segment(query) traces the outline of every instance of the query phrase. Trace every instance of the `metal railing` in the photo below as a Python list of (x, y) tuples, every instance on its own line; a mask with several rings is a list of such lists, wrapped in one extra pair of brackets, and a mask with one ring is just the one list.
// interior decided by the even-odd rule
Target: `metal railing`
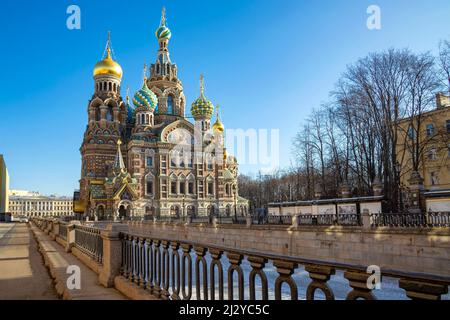
[(420, 227), (424, 228), (441, 227), (450, 227), (450, 212), (431, 212), (427, 213), (379, 213), (370, 215), (371, 223), (371, 227), (394, 227), (415, 228)]
[(94, 260), (102, 264), (103, 258), (103, 240), (101, 236), (101, 229), (97, 228), (75, 225), (75, 247), (77, 248), (89, 256)]
[(292, 225), (292, 216), (290, 215), (268, 215), (267, 218), (266, 223), (269, 224)]
[[(344, 271), (344, 276), (349, 282), (351, 288), (349, 292), (338, 292), (348, 300), (365, 299), (371, 300), (378, 298), (365, 283), (370, 275), (363, 266), (358, 266), (311, 260), (246, 251), (175, 240), (166, 240), (126, 233), (121, 233), (122, 259), (120, 274), (126, 279), (142, 287), (157, 298), (168, 300), (225, 300), (246, 299), (253, 300), (260, 299), (265, 300), (272, 299), (279, 300), (289, 298), (296, 301), (299, 297), (299, 287), (306, 282), (296, 280), (293, 276), (301, 265), (311, 278), (306, 290), (306, 299), (314, 301), (316, 289), (321, 290), (326, 300), (335, 300), (335, 292), (327, 283), (337, 270)], [(426, 288), (428, 284), (434, 284), (433, 293), (437, 297), (448, 292), (450, 278), (427, 275), (412, 275), (396, 271), (383, 270), (383, 275), (400, 279), (396, 286), (409, 291), (409, 281), (413, 281), (418, 289)], [(266, 269), (268, 264), (275, 266), (277, 275), (268, 277), (273, 268)], [(283, 284), (287, 284), (289, 290), (282, 290)]]
[(65, 240), (67, 240), (68, 224), (64, 222), (60, 221), (59, 223), (59, 227), (58, 232), (59, 237)]

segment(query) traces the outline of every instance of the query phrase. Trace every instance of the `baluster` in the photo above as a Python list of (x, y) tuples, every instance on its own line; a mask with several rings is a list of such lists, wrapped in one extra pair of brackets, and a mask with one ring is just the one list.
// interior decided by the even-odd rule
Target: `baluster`
[(273, 263), (276, 268), (279, 275), (275, 282), (275, 300), (282, 300), (281, 288), (283, 283), (287, 283), (289, 285), (291, 293), (291, 300), (298, 300), (298, 291), (297, 286), (295, 282), (292, 278), (292, 275), (297, 267), (297, 263), (287, 261), (279, 260), (275, 260)]
[(154, 284), (154, 271), (155, 273), (154, 266), (154, 259), (153, 246), (153, 242), (150, 238), (146, 240), (147, 244), (147, 263), (148, 269), (147, 274), (148, 278), (147, 285), (147, 291), (148, 289), (151, 294), (153, 294)]
[[(184, 300), (190, 300), (192, 297), (192, 259), (190, 253), (191, 255), (192, 246), (188, 244), (183, 244), (181, 245), (183, 252), (181, 264), (181, 291), (183, 299)], [(186, 293), (186, 263), (187, 265), (187, 286), (188, 288)]]
[(309, 273), (309, 277), (313, 280), (309, 285), (307, 289), (306, 296), (306, 300), (315, 300), (315, 293), (317, 289), (321, 290), (325, 294), (326, 300), (334, 300), (335, 298), (334, 294), (330, 287), (326, 284), (330, 279), (331, 275), (335, 275), (335, 269), (331, 267), (310, 265), (306, 265), (305, 270)]
[(160, 298), (161, 294), (161, 254), (160, 250), (161, 242), (160, 240), (154, 240), (154, 272), (155, 270), (154, 277), (154, 286), (153, 290), (155, 297)]
[(128, 278), (131, 282), (132, 276), (132, 236), (129, 235), (128, 238), (127, 254), (128, 272)]
[(139, 249), (139, 261), (140, 277), (139, 282), (140, 286), (144, 289), (146, 288), (146, 284), (145, 265), (145, 248), (144, 246), (146, 239), (142, 237), (140, 238)]
[(125, 276), (125, 260), (126, 262), (125, 254), (126, 250), (125, 241), (126, 236), (125, 235), (121, 233), (120, 235), (121, 243), (121, 263), (120, 274), (121, 276)]
[(266, 275), (263, 270), (268, 260), (265, 258), (254, 256), (249, 256), (247, 259), (252, 267), (252, 269), (249, 275), (249, 286), (250, 300), (256, 300), (256, 290), (255, 285), (256, 275), (260, 276), (262, 289), (261, 292), (262, 296), (262, 300), (268, 300), (268, 284)]
[(162, 250), (161, 268), (162, 274), (162, 290), (161, 294), (163, 300), (168, 300), (170, 296), (169, 290), (170, 272), (170, 265), (169, 254), (168, 249), (170, 245), (170, 241), (162, 241), (162, 246), (161, 244)]
[(225, 300), (223, 299), (224, 293), (223, 282), (223, 268), (220, 260), (223, 254), (223, 251), (215, 249), (210, 249), (209, 251), (212, 257), (212, 261), (210, 265), (210, 282), (211, 296), (211, 300), (215, 300), (215, 291), (216, 287), (215, 282), (215, 267), (216, 265), (218, 270), (219, 292), (219, 300)]
[(427, 282), (423, 280), (406, 278), (401, 278), (399, 282), (399, 287), (405, 290), (408, 298), (415, 300), (441, 300), (441, 296), (448, 293), (448, 284), (444, 283), (436, 282)]
[(200, 274), (200, 264), (202, 264), (202, 271), (203, 291), (203, 300), (208, 300), (208, 288), (207, 269), (207, 265), (205, 257), (207, 249), (208, 248), (202, 247), (194, 247), (197, 257), (196, 256), (195, 268), (196, 286), (197, 300), (201, 300)]
[(174, 300), (180, 300), (180, 283), (181, 279), (180, 274), (180, 258), (178, 250), (179, 250), (180, 246), (178, 242), (172, 242), (171, 246), (172, 250), (172, 271), (171, 275), (172, 279), (172, 292), (171, 299)]
[(347, 295), (347, 300), (356, 300), (360, 298), (367, 300), (376, 300), (376, 298), (373, 294), (371, 289), (369, 289), (367, 285), (367, 281), (371, 274), (366, 273), (358, 271), (346, 271), (343, 276), (349, 281), (349, 285), (352, 287), (352, 291)]
[(238, 290), (239, 300), (244, 300), (244, 279), (242, 270), (241, 265), (243, 259), (243, 255), (238, 253), (228, 252), (227, 257), (230, 263), (228, 270), (228, 300), (234, 300), (234, 295), (233, 274), (236, 270), (238, 277)]
[(130, 281), (133, 282), (135, 281), (136, 266), (135, 265), (135, 255), (136, 257), (135, 251), (136, 237), (132, 236), (131, 247), (131, 256), (130, 254), (131, 262), (131, 276)]

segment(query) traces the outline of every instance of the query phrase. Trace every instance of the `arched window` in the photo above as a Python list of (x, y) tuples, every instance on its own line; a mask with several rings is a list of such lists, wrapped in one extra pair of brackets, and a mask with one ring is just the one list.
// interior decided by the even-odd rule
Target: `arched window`
[(95, 110), (95, 119), (96, 121), (100, 121), (101, 120), (101, 116), (100, 107), (96, 107)]
[(153, 195), (154, 190), (153, 192), (154, 187), (153, 183), (153, 179), (149, 179), (148, 177), (146, 184), (146, 194), (149, 195)]
[(113, 108), (110, 106), (109, 106), (107, 111), (106, 118), (107, 121), (114, 121)]
[(167, 113), (169, 114), (173, 114), (173, 108), (174, 100), (172, 95), (169, 95), (168, 98), (167, 103), (168, 109)]

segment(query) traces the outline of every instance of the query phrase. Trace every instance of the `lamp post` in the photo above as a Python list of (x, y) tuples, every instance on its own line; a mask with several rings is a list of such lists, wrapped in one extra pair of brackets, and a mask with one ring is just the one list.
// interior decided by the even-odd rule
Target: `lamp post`
[(398, 162), (397, 161), (395, 166), (397, 178), (397, 185), (396, 183), (398, 195), (398, 210), (399, 212), (403, 210), (402, 198), (401, 185), (400, 176), (401, 178), (401, 170), (402, 168), (400, 163)]

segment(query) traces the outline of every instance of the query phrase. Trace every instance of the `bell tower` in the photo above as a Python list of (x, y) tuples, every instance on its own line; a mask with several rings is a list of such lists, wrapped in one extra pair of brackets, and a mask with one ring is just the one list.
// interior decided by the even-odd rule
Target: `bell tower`
[(88, 105), (88, 124), (85, 131), (83, 141), (80, 149), (82, 161), (80, 185), (80, 199), (84, 202), (89, 201), (90, 187), (93, 181), (97, 183), (107, 177), (115, 158), (116, 145), (126, 128), (127, 112), (127, 107), (121, 96), (121, 82), (123, 74), (122, 68), (113, 58), (113, 52), (111, 42), (111, 36), (109, 32), (103, 59), (96, 64), (93, 71), (94, 83), (94, 93)]
[(158, 107), (155, 111), (155, 125), (164, 122), (168, 123), (185, 117), (185, 104), (186, 102), (181, 81), (178, 79), (177, 66), (171, 62), (168, 45), (172, 35), (171, 30), (167, 27), (166, 18), (166, 13), (165, 8), (163, 8), (160, 26), (156, 31), (156, 37), (159, 44), (159, 48), (156, 61), (150, 67), (150, 77), (147, 81), (147, 86), (158, 96)]

